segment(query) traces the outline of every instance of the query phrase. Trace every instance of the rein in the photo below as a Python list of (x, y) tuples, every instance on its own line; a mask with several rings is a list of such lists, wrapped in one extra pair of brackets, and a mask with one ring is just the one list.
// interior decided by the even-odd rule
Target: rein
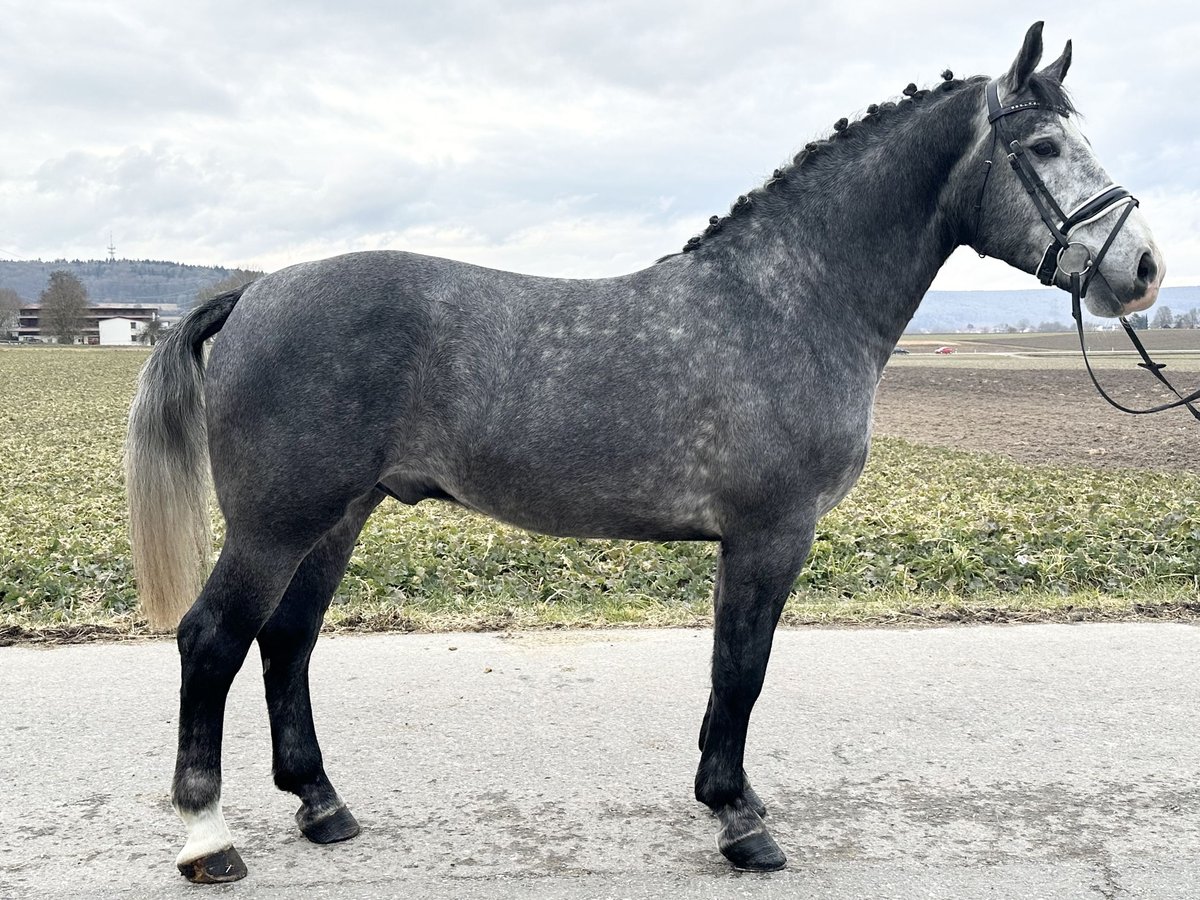
[[(1118, 320), (1143, 361), (1137, 365), (1147, 370), (1176, 396), (1178, 400), (1145, 409), (1132, 409), (1113, 400), (1100, 384), (1088, 358), (1082, 320), (1081, 299), (1085, 297), (1093, 277), (1101, 275), (1098, 268), (1138, 202), (1126, 188), (1112, 184), (1080, 203), (1069, 213), (1064, 213), (1047, 186), (1038, 174), (1020, 141), (1010, 138), (1004, 119), (1009, 115), (1031, 109), (1048, 109), (1065, 117), (1070, 114), (1067, 109), (1033, 100), (1003, 106), (1000, 101), (998, 81), (992, 79), (986, 87), (988, 120), (993, 130), (990, 156), (994, 157), (997, 143), (1002, 138), (1006, 141), (1008, 162), (1021, 182), (1050, 234), (1051, 239), (1035, 273), (1043, 285), (1054, 285), (1059, 270), (1069, 278), (1072, 308), (1086, 369), (1099, 394), (1116, 409), (1135, 415), (1155, 413), (1184, 406), (1200, 421), (1200, 412), (1192, 403), (1200, 399), (1200, 389), (1184, 397), (1161, 372), (1167, 366), (1152, 360), (1125, 316)], [(1088, 246), (1070, 239), (1076, 229), (1100, 219), (1120, 208), (1120, 215), (1094, 259)], [(994, 160), (987, 159), (977, 204), (974, 243), (977, 238), (986, 188)]]

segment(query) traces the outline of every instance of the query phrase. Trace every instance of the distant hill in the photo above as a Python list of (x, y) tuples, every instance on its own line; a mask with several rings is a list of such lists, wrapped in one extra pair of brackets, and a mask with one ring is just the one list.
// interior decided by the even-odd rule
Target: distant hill
[[(169, 319), (176, 308), (189, 306), (199, 291), (229, 276), (236, 270), (219, 266), (199, 266), (163, 261), (112, 260), (0, 261), (0, 286), (14, 289), (28, 303), (36, 302), (52, 271), (62, 268), (78, 276), (87, 288), (92, 305), (114, 302), (161, 306)], [(1044, 321), (1071, 324), (1069, 295), (1056, 289), (1011, 291), (928, 292), (908, 328), (907, 333), (946, 333), (1025, 323), (1034, 328)], [(1158, 302), (1178, 314), (1200, 307), (1200, 286), (1164, 288)]]
[(200, 290), (228, 276), (235, 270), (218, 266), (197, 266), (164, 261), (118, 259), (114, 261), (100, 260), (10, 261), (0, 259), (0, 286), (14, 289), (25, 303), (35, 303), (46, 286), (52, 271), (65, 270), (77, 276), (86, 287), (91, 305), (114, 303), (148, 305), (169, 308), (189, 305)]
[[(1005, 324), (1016, 326), (1022, 320), (1034, 327), (1043, 322), (1056, 321), (1072, 327), (1070, 294), (1055, 288), (1017, 291), (981, 291), (959, 292), (930, 291), (925, 297), (905, 333), (953, 333)], [(1164, 287), (1155, 306), (1168, 306), (1175, 315), (1200, 307), (1200, 286)], [(1089, 316), (1085, 310), (1085, 321), (1108, 321)], [(1152, 318), (1155, 307), (1146, 312)]]

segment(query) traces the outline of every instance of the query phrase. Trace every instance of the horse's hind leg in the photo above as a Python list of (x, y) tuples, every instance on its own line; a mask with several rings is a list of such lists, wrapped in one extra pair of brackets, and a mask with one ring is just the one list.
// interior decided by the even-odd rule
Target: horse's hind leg
[(385, 495), (376, 489), (353, 504), (340, 523), (329, 531), (300, 564), (276, 611), (258, 635), (272, 736), (274, 781), (279, 788), (299, 796), (302, 804), (295, 817), (306, 838), (321, 844), (351, 839), (360, 832), (358, 824), (326, 776), (313, 722), (309, 686), (309, 661), (325, 612), (342, 577), (363, 524)]
[(220, 807), (221, 770), (220, 766), (225, 702), (231, 684), (259, 630), (270, 617), (309, 545), (297, 541), (277, 542), (249, 538), (232, 530), (198, 600), (180, 622), (177, 637), (182, 666), (178, 753), (171, 800), (188, 829), (188, 839), (176, 862), (187, 879), (197, 882), (233, 881), (246, 875), (246, 868), (234, 847)]
[(769, 834), (760, 813), (761, 803), (748, 785), (743, 766), (746, 737), (750, 714), (762, 688), (773, 639), (773, 632), (793, 582), (811, 546), (813, 531), (810, 525), (782, 533), (727, 538), (722, 542), (720, 580), (715, 612), (711, 702), (706, 727), (702, 727), (702, 755), (695, 782), (696, 798), (710, 807), (719, 819), (718, 849), (738, 868), (763, 871), (781, 868), (787, 859)]

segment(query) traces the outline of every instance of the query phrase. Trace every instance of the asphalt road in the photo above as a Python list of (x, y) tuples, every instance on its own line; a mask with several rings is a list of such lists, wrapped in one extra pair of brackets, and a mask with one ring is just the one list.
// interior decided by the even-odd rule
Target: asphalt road
[(811, 630), (781, 632), (752, 728), (746, 767), (771, 810), (769, 824), (791, 859), (788, 870), (772, 875), (732, 874), (715, 850), (715, 823), (691, 797), (696, 732), (707, 693), (708, 633), (682, 630), (323, 638), (314, 659), (313, 698), (328, 771), (365, 829), (355, 841), (329, 847), (309, 845), (293, 825), (294, 799), (271, 786), (268, 730), (256, 665), (246, 665), (229, 699), (225, 751), (225, 812), (251, 876), (225, 887), (189, 887), (172, 865), (184, 835), (167, 797), (173, 760), (178, 661), (172, 643), (0, 649), (0, 897), (479, 898), (648, 900), (652, 898), (1172, 898), (1200, 897), (1200, 629), (1173, 623), (898, 630)]

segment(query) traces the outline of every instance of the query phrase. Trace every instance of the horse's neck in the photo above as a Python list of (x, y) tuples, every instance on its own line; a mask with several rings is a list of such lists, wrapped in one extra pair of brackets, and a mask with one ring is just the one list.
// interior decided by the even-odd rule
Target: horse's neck
[(762, 286), (772, 302), (787, 307), (798, 327), (827, 329), (861, 345), (884, 363), (941, 266), (962, 239), (970, 204), (966, 162), (975, 134), (974, 112), (980, 101), (974, 88), (912, 113), (905, 120), (880, 124), (869, 145), (857, 150), (832, 147), (824, 152), (838, 155), (794, 176), (783, 203), (778, 203), (729, 243), (730, 257), (747, 280)]

